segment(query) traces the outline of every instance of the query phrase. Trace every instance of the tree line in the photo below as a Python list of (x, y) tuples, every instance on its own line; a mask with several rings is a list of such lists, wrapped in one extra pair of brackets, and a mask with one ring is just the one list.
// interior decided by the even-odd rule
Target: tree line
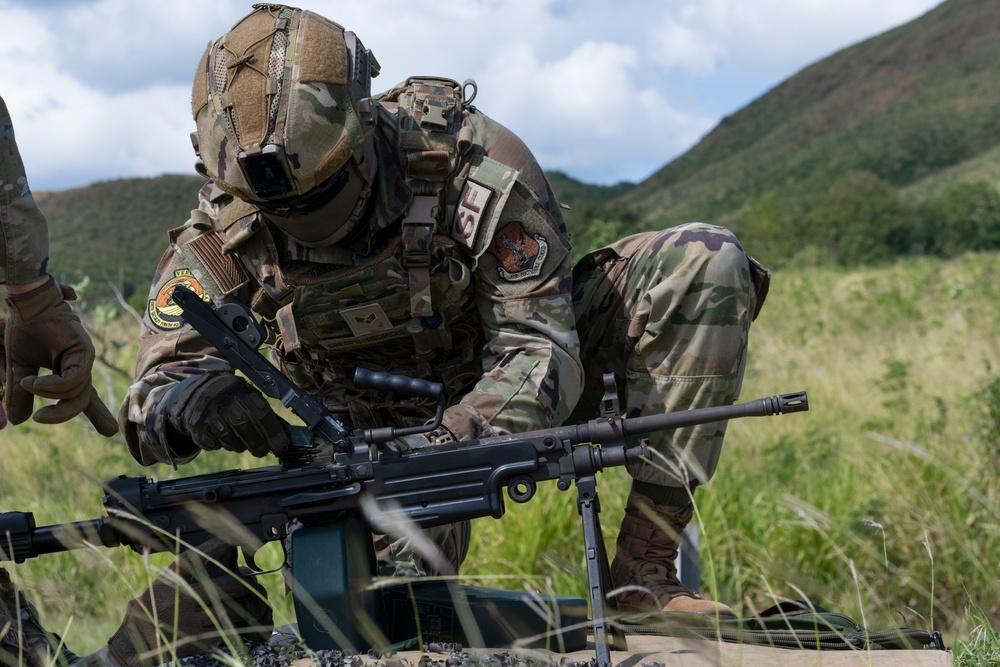
[[(870, 171), (849, 171), (826, 184), (766, 192), (749, 198), (739, 211), (718, 222), (734, 229), (749, 252), (773, 268), (835, 265), (848, 268), (885, 264), (904, 256), (954, 257), (970, 251), (1000, 250), (1000, 191), (995, 184), (986, 180), (956, 181), (936, 194), (915, 198)], [(576, 256), (628, 234), (650, 227), (632, 211), (624, 206), (592, 204), (574, 211), (569, 220)]]

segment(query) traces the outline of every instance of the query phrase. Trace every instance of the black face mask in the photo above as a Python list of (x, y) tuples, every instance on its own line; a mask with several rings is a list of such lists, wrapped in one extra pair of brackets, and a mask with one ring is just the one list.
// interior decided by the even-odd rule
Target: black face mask
[(350, 176), (348, 166), (345, 165), (325, 181), (305, 194), (293, 197), (265, 201), (245, 200), (250, 204), (267, 213), (280, 216), (309, 213), (323, 207), (335, 198), (345, 188)]

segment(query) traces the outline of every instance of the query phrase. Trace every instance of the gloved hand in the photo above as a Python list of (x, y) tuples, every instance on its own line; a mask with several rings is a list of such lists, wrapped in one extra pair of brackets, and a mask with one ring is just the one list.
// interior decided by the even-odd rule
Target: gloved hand
[(159, 576), (143, 594), (129, 602), (123, 623), (108, 642), (109, 653), (124, 667), (144, 667), (211, 652), (213, 648), (234, 644), (241, 645), (246, 640), (263, 642), (270, 636), (273, 626), (271, 610), (266, 601), (266, 592), (255, 578), (246, 576), (249, 570), (236, 567), (236, 549), (215, 537), (197, 548), (184, 551), (171, 566)]
[(215, 450), (221, 448), (236, 452), (248, 451), (255, 456), (262, 457), (271, 452), (281, 455), (290, 447), (290, 439), (286, 429), (287, 423), (274, 412), (264, 397), (243, 378), (231, 374), (221, 375), (203, 374), (188, 378), (171, 389), (163, 404), (169, 424), (180, 434), (188, 438), (198, 449)]
[[(66, 302), (77, 298), (71, 287), (58, 285), (51, 277), (44, 285), (23, 294), (8, 295), (9, 317), (5, 327), (6, 397), (7, 418), (15, 425), (26, 421), (31, 414), (35, 396), (58, 400), (56, 404), (43, 407), (33, 414), (36, 422), (48, 424), (64, 422), (82, 412), (102, 435), (110, 437), (118, 431), (117, 422), (98, 395), (92, 384), (91, 373), (96, 352), (79, 318)], [(40, 368), (52, 369), (52, 375), (38, 377)]]

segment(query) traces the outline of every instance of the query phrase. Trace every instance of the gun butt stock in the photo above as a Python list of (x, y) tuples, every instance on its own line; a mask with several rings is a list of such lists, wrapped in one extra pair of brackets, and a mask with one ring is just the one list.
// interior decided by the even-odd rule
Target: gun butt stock
[(62, 552), (83, 547), (87, 544), (99, 544), (107, 547), (120, 546), (124, 543), (104, 519), (96, 519), (45, 526), (36, 526), (33, 514), (29, 512), (0, 512), (0, 561), (11, 561), (17, 563), (45, 554)]

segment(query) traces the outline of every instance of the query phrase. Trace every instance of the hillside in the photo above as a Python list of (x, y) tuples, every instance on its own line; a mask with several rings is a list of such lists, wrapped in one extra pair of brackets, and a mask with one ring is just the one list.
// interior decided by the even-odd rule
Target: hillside
[[(987, 0), (949, 0), (916, 20), (843, 50), (809, 66), (722, 121), (693, 148), (613, 203), (631, 208), (641, 228), (653, 228), (694, 219), (717, 221), (754, 235), (754, 214), (767, 205), (809, 216), (839, 179), (864, 172), (893, 189), (919, 184), (933, 188), (935, 176), (987, 153), (1000, 144), (1000, 27), (1000, 4)], [(805, 228), (792, 232), (801, 242)], [(992, 152), (988, 161), (995, 164), (1000, 157)], [(782, 248), (768, 248), (780, 256)]]
[(640, 210), (643, 219), (665, 219), (694, 210), (717, 214), (736, 210), (747, 195), (758, 195), (775, 187), (792, 188), (820, 178), (828, 180), (851, 169), (866, 169), (899, 186), (974, 156), (1000, 143), (1000, 42), (995, 38), (1000, 27), (1000, 4), (986, 0), (950, 0), (915, 21), (845, 49), (802, 70), (744, 108), (727, 117), (690, 150), (645, 181), (623, 199)]
[(51, 266), (58, 279), (73, 283), (87, 275), (95, 285), (114, 284), (128, 296), (138, 291), (145, 298), (154, 269), (167, 244), (167, 231), (184, 223), (197, 203), (197, 192), (205, 180), (195, 176), (168, 175), (149, 179), (127, 179), (95, 183), (87, 187), (57, 192), (35, 192), (35, 199), (49, 220)]
[(598, 203), (604, 203), (621, 197), (631, 191), (636, 185), (624, 182), (609, 186), (587, 184), (573, 178), (561, 171), (548, 171), (546, 175), (553, 190), (561, 204), (569, 207), (571, 212), (578, 206), (585, 206)]

